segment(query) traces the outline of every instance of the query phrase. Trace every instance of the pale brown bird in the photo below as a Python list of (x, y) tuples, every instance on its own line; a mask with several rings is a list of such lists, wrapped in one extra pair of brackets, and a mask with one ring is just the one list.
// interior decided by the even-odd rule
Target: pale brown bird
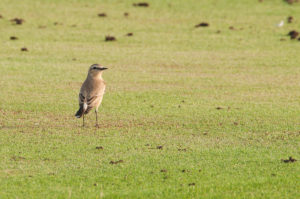
[(94, 64), (90, 66), (86, 80), (84, 82), (81, 87), (79, 95), (79, 109), (75, 115), (78, 119), (79, 118), (83, 117), (83, 127), (84, 125), (84, 115), (88, 113), (91, 109), (95, 107), (96, 121), (96, 125), (98, 128), (98, 109), (102, 101), (106, 86), (102, 76), (103, 71), (107, 69), (107, 68), (99, 64)]

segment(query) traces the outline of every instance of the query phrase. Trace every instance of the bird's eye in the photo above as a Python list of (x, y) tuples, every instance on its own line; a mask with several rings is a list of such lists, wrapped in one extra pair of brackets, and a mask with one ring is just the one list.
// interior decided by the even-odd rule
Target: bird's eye
[(97, 69), (97, 67), (93, 67), (93, 69)]

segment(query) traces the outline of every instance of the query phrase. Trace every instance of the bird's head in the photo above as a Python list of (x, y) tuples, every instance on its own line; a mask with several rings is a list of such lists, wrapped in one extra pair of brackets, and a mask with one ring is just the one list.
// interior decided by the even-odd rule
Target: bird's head
[(94, 64), (90, 66), (89, 70), (88, 74), (89, 72), (89, 75), (93, 76), (97, 76), (102, 74), (103, 71), (107, 69), (107, 68), (103, 66), (100, 64)]

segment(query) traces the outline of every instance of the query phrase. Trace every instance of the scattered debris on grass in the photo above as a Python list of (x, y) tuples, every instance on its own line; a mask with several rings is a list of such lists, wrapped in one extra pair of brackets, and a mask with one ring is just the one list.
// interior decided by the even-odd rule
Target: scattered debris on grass
[(15, 24), (18, 25), (20, 25), (24, 23), (26, 21), (24, 19), (18, 18), (13, 18), (15, 19), (11, 19), (10, 21)]
[(158, 146), (155, 148), (162, 150), (163, 148), (163, 146)]
[(110, 164), (117, 164), (125, 162), (122, 160), (117, 160), (119, 161), (110, 161)]
[(221, 107), (216, 107), (217, 111), (218, 110), (224, 109)]
[(10, 39), (11, 40), (17, 40), (19, 39), (15, 36), (11, 36)]
[(101, 150), (103, 150), (103, 147), (101, 146), (97, 146), (96, 149)]
[(229, 28), (230, 30), (234, 30), (236, 29), (232, 26), (230, 26)]
[(237, 122), (232, 123), (235, 125), (236, 125), (240, 124)]
[(127, 33), (126, 36), (133, 36), (133, 33), (129, 32), (131, 33)]
[(189, 183), (188, 186), (195, 186), (195, 183)]
[(124, 14), (125, 17), (128, 17), (129, 15), (128, 11), (127, 13), (126, 11)]
[(21, 48), (21, 51), (27, 51), (29, 50), (25, 47)]
[(289, 157), (289, 159), (282, 159), (281, 161), (285, 163), (292, 163), (298, 161), (292, 157)]
[(295, 39), (299, 36), (299, 32), (298, 32), (294, 30), (290, 31), (288, 34), (290, 37), (290, 39)]
[(207, 27), (210, 25), (206, 22), (202, 22), (200, 23), (196, 25), (195, 24), (195, 28), (202, 27)]
[(98, 17), (106, 17), (107, 16), (106, 13), (100, 13), (99, 12)]
[(139, 3), (134, 3), (133, 6), (140, 7), (149, 7), (149, 3), (145, 2), (141, 2)]
[(116, 41), (116, 38), (114, 36), (110, 36), (108, 35), (106, 36), (105, 37), (105, 41)]
[(165, 169), (161, 169), (160, 172), (167, 172), (167, 170)]
[(291, 17), (290, 15), (287, 19), (288, 23), (292, 23), (293, 19), (292, 15)]

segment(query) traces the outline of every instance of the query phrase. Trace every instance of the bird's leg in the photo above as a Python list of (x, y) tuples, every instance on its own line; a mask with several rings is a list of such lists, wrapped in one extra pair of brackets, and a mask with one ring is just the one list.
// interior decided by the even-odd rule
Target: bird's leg
[(96, 125), (94, 126), (99, 127), (98, 122), (98, 110), (96, 108), (95, 112), (96, 116)]
[(85, 126), (84, 117), (84, 113), (83, 116), (83, 126), (82, 124), (83, 128)]

